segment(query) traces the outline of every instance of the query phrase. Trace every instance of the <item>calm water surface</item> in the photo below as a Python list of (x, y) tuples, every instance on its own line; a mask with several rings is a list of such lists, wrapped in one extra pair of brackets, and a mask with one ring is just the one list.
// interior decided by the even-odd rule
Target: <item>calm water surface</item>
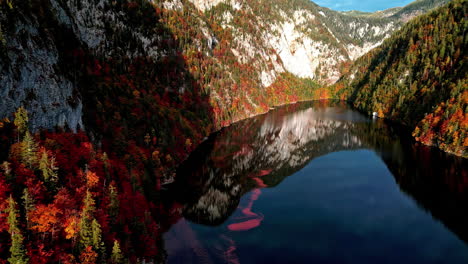
[(369, 119), (340, 102), (307, 102), (280, 108), (263, 115), (237, 123), (213, 135), (201, 145), (179, 169), (176, 182), (166, 185), (165, 199), (178, 201), (182, 217), (163, 235), (168, 263), (412, 263), (468, 263), (468, 162), (414, 143), (405, 131), (383, 121)]

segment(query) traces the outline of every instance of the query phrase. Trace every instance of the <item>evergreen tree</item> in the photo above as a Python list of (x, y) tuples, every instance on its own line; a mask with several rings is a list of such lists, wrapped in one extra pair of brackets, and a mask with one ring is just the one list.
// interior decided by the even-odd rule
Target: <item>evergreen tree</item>
[(9, 232), (11, 236), (10, 258), (8, 258), (8, 261), (13, 264), (25, 264), (29, 262), (23, 243), (24, 239), (19, 227), (18, 218), (18, 211), (16, 207), (17, 205), (12, 196), (10, 196), (8, 200), (9, 207), (8, 210), (8, 216), (7, 221), (9, 225)]
[(34, 208), (34, 198), (30, 195), (28, 187), (23, 190), (23, 194), (22, 198), (25, 211), (26, 215), (26, 222), (28, 229), (30, 224), (29, 219), (29, 212), (33, 210)]
[(103, 263), (105, 259), (105, 246), (102, 240), (102, 233), (101, 226), (98, 222), (94, 217), (93, 214), (95, 210), (95, 202), (91, 194), (88, 190), (84, 199), (84, 203), (81, 218), (79, 225), (79, 234), (80, 239), (79, 241), (82, 253), (88, 248), (91, 247), (94, 252), (98, 253), (98, 257)]
[(119, 204), (118, 193), (117, 188), (113, 185), (115, 184), (110, 184), (109, 187), (110, 204), (109, 207), (109, 216), (112, 223), (115, 223), (118, 216), (119, 210)]
[(111, 262), (114, 264), (119, 264), (123, 263), (123, 256), (121, 251), (119, 242), (116, 240), (114, 240), (114, 244), (112, 249), (111, 258)]
[(41, 153), (39, 161), (39, 169), (41, 172), (44, 180), (50, 189), (55, 189), (56, 185), (58, 181), (57, 169), (58, 169), (55, 165), (55, 161), (54, 157), (50, 158), (46, 150), (42, 150)]
[(103, 241), (102, 240), (102, 233), (101, 226), (96, 219), (93, 219), (91, 224), (92, 236), (92, 244), (93, 248), (99, 255), (99, 259), (101, 259), (104, 263), (105, 257), (105, 246)]
[(28, 132), (28, 115), (27, 110), (23, 107), (21, 106), (14, 115), (15, 115), (15, 118), (14, 123), (17, 128), (18, 132), (18, 140), (19, 142), (21, 136), (22, 138), (26, 132), (27, 130)]
[(37, 164), (37, 148), (38, 148), (37, 144), (32, 136), (29, 131), (26, 131), (25, 134), (23, 141), (21, 143), (21, 154), (22, 162), (26, 165), (31, 169), (35, 168)]
[(80, 241), (79, 239), (80, 245), (82, 250), (89, 246), (93, 246), (93, 232), (92, 227), (93, 215), (95, 208), (95, 202), (90, 192), (88, 190), (84, 199), (84, 204), (79, 225), (79, 235)]

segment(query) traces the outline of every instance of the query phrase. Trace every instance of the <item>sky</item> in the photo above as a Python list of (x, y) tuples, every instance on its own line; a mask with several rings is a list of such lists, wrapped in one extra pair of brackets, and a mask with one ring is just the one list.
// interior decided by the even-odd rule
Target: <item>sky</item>
[(404, 6), (415, 0), (311, 0), (321, 6), (330, 8), (331, 9), (341, 11), (357, 10), (361, 11), (372, 12), (380, 10), (384, 10), (393, 7)]

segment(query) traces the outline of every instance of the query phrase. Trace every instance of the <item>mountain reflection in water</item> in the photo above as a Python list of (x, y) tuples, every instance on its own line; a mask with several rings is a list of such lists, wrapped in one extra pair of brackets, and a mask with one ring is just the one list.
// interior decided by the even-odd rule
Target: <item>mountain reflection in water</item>
[[(175, 182), (166, 186), (167, 192), (163, 194), (163, 199), (180, 203), (181, 218), (165, 235), (169, 263), (245, 263), (237, 254), (238, 243), (248, 243), (241, 238), (261, 227), (267, 215), (255, 207), (257, 200), (261, 199), (264, 189), (273, 192), (281, 187), (280, 183), (289, 176), (295, 175), (319, 157), (343, 151), (370, 150), (379, 156), (393, 176), (401, 191), (416, 201), (419, 207), (414, 210), (425, 210), (443, 224), (463, 241), (468, 242), (468, 180), (467, 161), (441, 152), (437, 150), (415, 144), (405, 130), (380, 119), (372, 120), (351, 109), (343, 102), (318, 101), (294, 104), (276, 109), (269, 113), (239, 122), (210, 136), (179, 168)], [(277, 263), (274, 256), (282, 252), (248, 252), (244, 254), (268, 254), (271, 262)], [(353, 260), (338, 259), (341, 263), (366, 262), (366, 258)], [(314, 261), (298, 258), (294, 263), (308, 263)], [(326, 256), (317, 256), (317, 260), (331, 262)], [(308, 212), (303, 215), (304, 220), (315, 215)], [(461, 259), (468, 258), (468, 252), (461, 252)], [(286, 201), (287, 196), (278, 201), (272, 199), (271, 203)], [(346, 178), (351, 180), (357, 175), (349, 174)], [(239, 232), (241, 237), (236, 240), (232, 237)], [(268, 240), (269, 234), (263, 234), (263, 239)], [(370, 164), (379, 161), (369, 159)], [(340, 193), (329, 194), (339, 197)], [(460, 242), (466, 251), (466, 244)], [(344, 176), (347, 171), (340, 171)]]

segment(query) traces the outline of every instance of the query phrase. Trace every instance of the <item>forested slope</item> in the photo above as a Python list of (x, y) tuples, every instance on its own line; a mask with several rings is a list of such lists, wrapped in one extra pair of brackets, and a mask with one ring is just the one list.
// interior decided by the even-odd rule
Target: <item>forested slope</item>
[[(329, 97), (328, 89), (320, 89), (318, 84), (335, 80), (341, 74), (342, 64), (349, 63), (390, 35), (401, 24), (390, 19), (358, 18), (321, 8), (306, 0), (244, 1), (167, 1), (47, 0), (39, 1), (0, 0), (0, 118), (0, 262), (25, 263), (87, 263), (164, 262), (162, 234), (181, 217), (182, 205), (174, 202), (165, 203), (160, 197), (163, 184), (174, 180), (174, 169), (210, 133), (237, 120), (267, 111), (273, 106), (308, 99)], [(447, 141), (447, 146), (456, 146), (464, 136), (454, 124), (464, 125), (459, 120), (460, 114), (466, 118), (466, 92), (461, 100), (454, 85), (442, 98), (429, 97), (428, 103), (441, 101), (441, 111), (450, 118), (448, 129), (457, 140)], [(458, 31), (447, 44), (444, 56), (435, 56), (439, 72), (459, 70), (456, 74), (465, 78), (466, 70), (460, 67), (464, 58), (466, 38), (460, 43)], [(352, 98), (358, 106), (372, 111), (370, 105), (379, 104), (384, 115), (388, 112), (382, 99), (367, 100), (369, 87), (363, 88), (357, 83), (340, 91), (341, 98)], [(429, 27), (412, 40), (416, 50), (426, 48), (425, 44), (433, 29)], [(432, 94), (433, 68), (428, 68), (424, 93)], [(371, 53), (358, 61), (375, 79), (378, 73), (365, 63), (373, 57)], [(421, 139), (431, 131), (438, 131), (438, 125), (424, 130), (425, 121), (421, 121)], [(391, 66), (398, 57), (396, 50), (394, 55), (376, 60), (375, 67), (387, 58)], [(454, 10), (465, 10), (466, 1), (456, 1)], [(381, 52), (405, 47), (403, 38), (400, 48), (386, 44)], [(414, 61), (427, 60), (421, 50)], [(415, 68), (413, 80), (424, 80), (418, 76), (420, 68)], [(408, 116), (409, 121), (422, 119), (424, 115)], [(437, 116), (425, 116), (433, 124)], [(354, 72), (356, 80), (366, 74)], [(377, 90), (386, 90), (383, 83)], [(466, 83), (461, 83), (462, 90), (466, 89)], [(457, 111), (464, 105), (464, 112)]]
[(380, 116), (401, 122), (413, 128), (413, 135), (424, 144), (437, 146), (446, 151), (465, 156), (467, 155), (468, 139), (467, 135), (468, 123), (468, 110), (467, 33), (468, 29), (467, 12), (468, 5), (466, 0), (455, 0), (445, 6), (411, 21), (379, 47), (360, 58), (333, 88), (337, 90), (336, 95), (341, 98), (350, 100), (357, 108), (369, 113), (375, 112)]
[(340, 76), (341, 65), (362, 54), (379, 43), (401, 24), (386, 19), (368, 18), (354, 18), (316, 5), (307, 0), (243, 1), (146, 1), (64, 1), (60, 0), (32, 1), (9, 0), (0, 2), (1, 47), (2, 55), (0, 62), (0, 118), (12, 119), (14, 112), (22, 105), (29, 111), (29, 125), (33, 132), (58, 127), (74, 130), (84, 130), (110, 152), (124, 153), (129, 143), (147, 147), (146, 139), (151, 138), (151, 147), (175, 159), (175, 165), (185, 158), (190, 149), (185, 148), (189, 141), (194, 147), (209, 133), (238, 120), (267, 111), (272, 106), (303, 100), (328, 97), (324, 89), (318, 90), (318, 83), (332, 82)]

